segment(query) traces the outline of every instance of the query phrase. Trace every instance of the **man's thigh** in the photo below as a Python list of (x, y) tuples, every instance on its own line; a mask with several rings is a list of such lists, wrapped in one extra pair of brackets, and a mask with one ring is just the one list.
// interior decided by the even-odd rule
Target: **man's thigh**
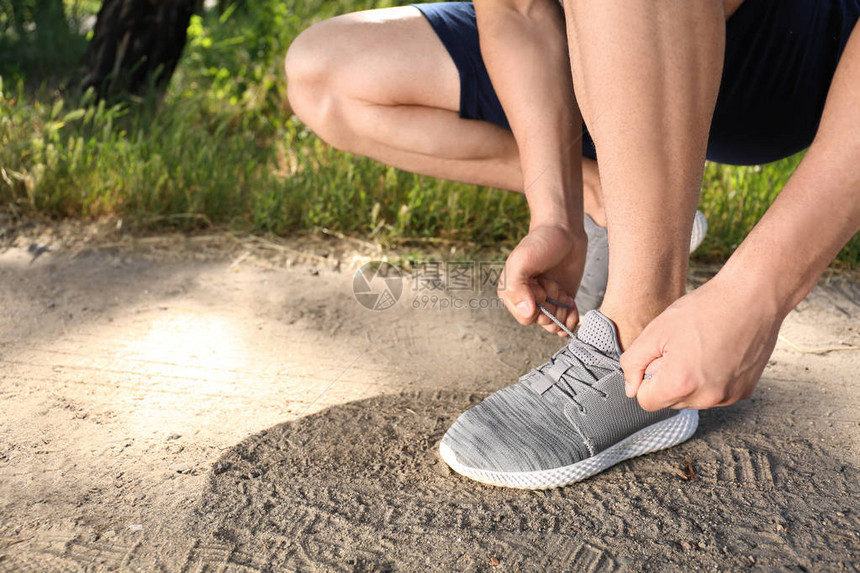
[(358, 12), (336, 17), (317, 24), (305, 33), (312, 36), (312, 43), (317, 49), (326, 51), (326, 61), (337, 91), (372, 104), (389, 105), (417, 105), (454, 110), (459, 108), (459, 80), (457, 70), (450, 56), (427, 21), (415, 7), (407, 6)]

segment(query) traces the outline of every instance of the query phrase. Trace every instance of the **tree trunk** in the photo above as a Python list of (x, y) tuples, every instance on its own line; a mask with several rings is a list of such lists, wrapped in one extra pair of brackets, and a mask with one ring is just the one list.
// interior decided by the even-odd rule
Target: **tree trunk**
[(171, 78), (185, 46), (187, 29), (196, 4), (195, 0), (103, 0), (97, 19), (92, 39), (84, 56), (84, 76), (81, 82), (82, 91), (93, 87), (101, 98), (114, 98), (129, 95), (143, 95), (152, 87), (161, 93)]

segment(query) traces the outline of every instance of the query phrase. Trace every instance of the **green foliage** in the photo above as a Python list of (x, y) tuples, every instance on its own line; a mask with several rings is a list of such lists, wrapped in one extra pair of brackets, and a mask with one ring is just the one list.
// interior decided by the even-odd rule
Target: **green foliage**
[[(513, 244), (528, 230), (528, 209), (521, 195), (417, 176), (328, 148), (292, 115), (287, 102), (282, 67), (285, 50), (296, 35), (314, 21), (353, 10), (387, 6), (394, 2), (343, 0), (247, 0), (221, 14), (211, 11), (192, 19), (186, 52), (162, 104), (108, 107), (94, 102), (91, 95), (68, 101), (47, 93), (31, 94), (23, 85), (38, 85), (40, 65), (0, 75), (0, 205), (17, 213), (39, 213), (55, 217), (96, 217), (120, 214), (144, 229), (167, 225), (190, 230), (206, 224), (227, 225), (240, 230), (294, 234), (324, 228), (391, 241), (435, 237), (484, 245)], [(709, 219), (711, 231), (696, 257), (709, 261), (724, 260), (763, 214), (800, 160), (799, 156), (766, 166), (736, 168), (709, 164), (706, 168), (700, 207)], [(860, 267), (860, 238), (856, 237), (840, 254), (840, 265)], [(81, 18), (87, 8), (95, 10), (92, 0), (66, 0)], [(2, 16), (0, 31), (10, 28), (8, 16)], [(34, 62), (45, 56), (33, 51)], [(10, 41), (4, 31), (0, 42)]]
[[(799, 154), (770, 164), (758, 166), (736, 167), (713, 164), (708, 164), (705, 169), (700, 207), (709, 220), (709, 233), (696, 256), (699, 260), (721, 261), (737, 248), (773, 202), (801, 161), (804, 154)], [(855, 235), (843, 249), (837, 260), (837, 264), (849, 268), (860, 267), (860, 235)]]
[(75, 31), (78, 24), (74, 17), (78, 14), (77, 6), (71, 6), (68, 14), (62, 0), (0, 0), (0, 75), (9, 79), (26, 78), (45, 78), (64, 74), (77, 63), (86, 47), (85, 37)]
[(700, 208), (707, 216), (709, 223), (709, 234), (701, 248), (702, 255), (717, 258), (736, 249), (776, 197), (802, 159), (802, 153), (790, 158), (762, 166), (732, 167), (710, 164), (706, 166), (700, 203)]

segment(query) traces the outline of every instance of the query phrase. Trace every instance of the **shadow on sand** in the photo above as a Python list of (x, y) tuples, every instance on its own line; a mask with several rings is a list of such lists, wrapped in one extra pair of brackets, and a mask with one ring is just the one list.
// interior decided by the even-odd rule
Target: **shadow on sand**
[[(278, 425), (247, 439), (228, 451), (213, 467), (208, 485), (188, 524), (190, 534), (201, 540), (189, 554), (186, 563), (230, 564), (251, 569), (400, 570), (489, 570), (502, 564), (509, 571), (655, 569), (695, 563), (701, 568), (750, 566), (797, 569), (849, 565), (858, 548), (858, 469), (841, 462), (808, 439), (787, 437), (780, 427), (752, 419), (749, 405), (703, 413), (699, 432), (688, 442), (670, 450), (628, 461), (584, 482), (556, 490), (533, 492), (483, 486), (451, 473), (436, 454), (436, 444), (455, 417), (478, 398), (463, 393), (415, 392), (370, 399), (334, 407), (297, 421)], [(686, 459), (695, 470), (698, 479), (685, 481), (677, 470)]]

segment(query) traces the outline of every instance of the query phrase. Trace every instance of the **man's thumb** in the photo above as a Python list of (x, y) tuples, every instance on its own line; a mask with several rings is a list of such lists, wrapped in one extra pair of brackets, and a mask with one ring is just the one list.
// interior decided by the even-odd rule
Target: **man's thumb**
[(522, 300), (516, 304), (516, 308), (519, 315), (523, 318), (529, 318), (533, 316), (535, 312), (535, 308), (530, 296)]
[(523, 248), (523, 242), (511, 255), (506, 264), (505, 298), (512, 312), (521, 324), (528, 324), (532, 322), (537, 312), (536, 300), (543, 300), (546, 295), (543, 289), (533, 277), (539, 274), (539, 270), (534, 267), (534, 263), (531, 257), (527, 256), (528, 251)]
[(523, 324), (528, 324), (532, 322), (537, 312), (536, 304), (536, 300), (541, 300), (545, 295), (541, 286), (533, 283), (527, 278), (514, 281), (508, 282), (507, 289), (506, 298), (511, 309), (516, 318)]

